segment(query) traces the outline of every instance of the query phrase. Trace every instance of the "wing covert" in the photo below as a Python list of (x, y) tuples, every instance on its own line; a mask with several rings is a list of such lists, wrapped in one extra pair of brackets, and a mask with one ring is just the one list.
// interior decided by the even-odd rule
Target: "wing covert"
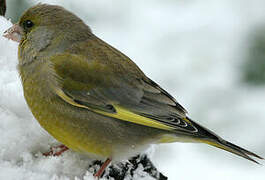
[[(53, 65), (52, 65), (54, 73), (58, 80), (59, 84), (59, 89), (55, 93), (68, 103), (83, 108), (108, 116), (127, 121), (153, 127), (168, 130), (195, 131), (197, 130), (186, 117), (186, 110), (168, 93), (153, 81), (146, 77), (138, 67), (128, 58), (122, 54), (118, 57), (115, 49), (104, 50), (105, 46), (100, 46), (100, 42), (97, 47), (97, 51), (101, 51), (102, 53), (93, 54), (93, 52), (87, 52), (90, 56), (71, 53), (58, 54), (51, 58)], [(113, 53), (104, 54), (109, 51)], [(121, 64), (116, 62), (121, 60)], [(86, 51), (90, 51), (88, 47)]]

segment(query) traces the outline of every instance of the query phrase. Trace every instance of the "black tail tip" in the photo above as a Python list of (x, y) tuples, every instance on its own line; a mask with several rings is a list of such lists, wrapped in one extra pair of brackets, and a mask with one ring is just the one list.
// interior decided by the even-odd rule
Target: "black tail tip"
[(262, 165), (262, 164), (252, 158), (252, 157), (256, 158), (260, 160), (264, 160), (264, 158), (252, 152), (238, 146), (234, 144), (227, 141), (223, 142), (222, 141), (223, 141), (225, 140), (221, 140), (220, 144), (221, 143), (224, 144), (232, 149), (237, 151), (238, 154), (236, 155), (239, 155), (257, 164)]

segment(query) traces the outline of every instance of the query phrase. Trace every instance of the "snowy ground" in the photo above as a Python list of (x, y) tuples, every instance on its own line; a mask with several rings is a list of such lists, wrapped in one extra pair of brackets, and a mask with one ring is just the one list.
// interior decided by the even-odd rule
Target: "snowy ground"
[[(147, 75), (167, 89), (189, 112), (191, 118), (213, 130), (226, 139), (251, 150), (264, 157), (265, 153), (265, 87), (249, 87), (240, 83), (240, 65), (246, 46), (245, 41), (249, 32), (257, 25), (265, 22), (265, 2), (260, 0), (246, 1), (236, 0), (232, 1), (226, 0), (220, 1), (204, 0), (178, 1), (168, 0), (163, 3), (157, 0), (138, 0), (125, 2), (121, 0), (113, 2), (107, 1), (89, 1), (81, 0), (61, 3), (60, 1), (51, 0), (41, 2), (51, 2), (62, 5), (76, 13), (90, 25), (95, 34), (119, 49), (133, 59), (143, 70)], [(60, 157), (43, 157), (40, 152), (46, 152), (56, 141), (45, 132), (33, 118), (25, 103), (19, 78), (16, 70), (17, 58), (17, 44), (0, 37), (0, 151), (0, 180), (7, 180), (40, 180), (44, 179), (63, 180), (78, 178), (90, 179), (91, 175), (85, 175), (89, 159), (71, 151), (65, 153)], [(153, 161), (158, 169), (168, 176), (170, 180), (181, 179), (186, 180), (199, 179), (212, 180), (225, 179), (256, 180), (265, 178), (265, 168), (220, 150), (203, 145), (176, 143), (156, 146), (153, 155)], [(0, 35), (12, 24), (0, 16)]]

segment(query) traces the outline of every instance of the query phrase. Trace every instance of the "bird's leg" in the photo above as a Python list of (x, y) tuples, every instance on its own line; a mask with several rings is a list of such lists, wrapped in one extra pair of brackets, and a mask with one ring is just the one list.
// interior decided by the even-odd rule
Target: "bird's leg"
[(106, 168), (110, 163), (112, 159), (110, 158), (108, 158), (103, 164), (100, 168), (94, 175), (94, 177), (100, 178)]
[[(62, 144), (63, 145), (55, 146), (57, 147), (52, 147), (51, 146), (50, 151), (43, 153), (44, 156), (59, 156), (64, 152), (68, 150), (69, 148)], [(60, 149), (58, 152), (57, 149)]]
[(53, 155), (54, 156), (59, 156), (64, 152), (68, 150), (69, 148), (64, 145), (61, 145), (56, 148), (60, 148), (60, 151), (55, 152)]

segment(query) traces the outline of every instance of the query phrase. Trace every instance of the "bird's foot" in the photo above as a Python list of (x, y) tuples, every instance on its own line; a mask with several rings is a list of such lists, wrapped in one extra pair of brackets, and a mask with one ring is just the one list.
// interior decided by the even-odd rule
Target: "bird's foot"
[(104, 171), (109, 164), (110, 164), (111, 160), (111, 158), (108, 158), (101, 166), (100, 168), (94, 175), (95, 178), (100, 178), (104, 172)]
[(43, 153), (44, 156), (59, 156), (64, 152), (68, 150), (69, 148), (62, 144), (62, 145), (57, 146), (53, 147), (50, 148), (50, 151)]

